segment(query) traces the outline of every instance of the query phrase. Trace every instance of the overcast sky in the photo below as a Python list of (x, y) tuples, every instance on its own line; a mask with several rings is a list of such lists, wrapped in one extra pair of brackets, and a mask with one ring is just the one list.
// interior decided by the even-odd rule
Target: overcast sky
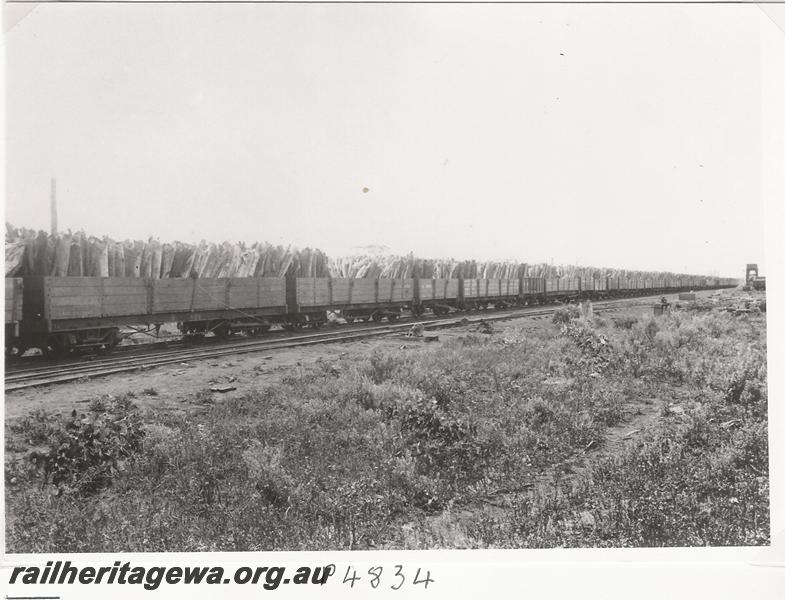
[(7, 220), (16, 225), (48, 229), (49, 178), (57, 177), (60, 226), (113, 237), (192, 241), (254, 240), (318, 247), (334, 255), (371, 243), (422, 256), (543, 261), (742, 276), (747, 261), (764, 265), (762, 216), (759, 14), (755, 6), (327, 5), (103, 5), (39, 5), (7, 34)]

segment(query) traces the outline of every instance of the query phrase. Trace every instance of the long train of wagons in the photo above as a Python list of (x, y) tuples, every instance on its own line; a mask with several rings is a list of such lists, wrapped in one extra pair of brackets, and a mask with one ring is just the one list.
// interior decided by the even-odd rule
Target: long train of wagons
[(517, 305), (539, 304), (585, 298), (594, 299), (732, 287), (737, 284), (736, 279), (687, 277), (663, 279), (517, 277), (512, 279), (389, 279), (283, 278), (152, 279), (105, 277), (26, 277), (6, 279), (6, 352), (13, 355), (23, 353), (29, 348), (40, 348), (45, 354), (66, 352), (76, 349), (111, 350), (122, 338), (121, 330), (150, 332), (165, 323), (177, 323), (183, 335), (203, 335), (211, 332), (220, 337), (228, 337), (237, 332), (255, 335), (265, 332), (275, 323), (290, 329), (322, 326), (328, 319), (328, 313), (338, 314), (349, 322), (357, 320), (394, 321), (407, 311), (418, 317), (428, 311), (436, 315)]

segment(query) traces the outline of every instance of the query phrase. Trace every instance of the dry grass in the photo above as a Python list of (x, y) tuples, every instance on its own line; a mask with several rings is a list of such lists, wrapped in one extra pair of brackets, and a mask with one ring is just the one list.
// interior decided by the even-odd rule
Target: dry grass
[[(75, 484), (85, 474), (74, 468), (67, 487), (24, 457), (33, 446), (50, 453), (68, 425), (43, 414), (7, 426), (6, 491), (8, 551), (21, 552), (348, 549), (395, 547), (495, 547), (725, 545), (768, 543), (767, 417), (765, 319), (755, 313), (735, 316), (715, 311), (611, 323), (567, 318), (562, 324), (525, 332), (512, 327), (491, 335), (468, 334), (440, 346), (371, 353), (364, 361), (325, 360), (313, 367), (300, 367), (284, 380), (243, 397), (207, 406), (198, 415), (138, 414), (145, 424), (141, 445), (107, 460), (111, 477), (90, 489)], [(627, 420), (653, 397), (658, 425), (620, 455), (598, 453), (585, 472), (557, 478), (531, 494), (526, 488), (589, 447), (600, 447), (609, 429)], [(495, 494), (506, 498), (508, 509), (458, 513)], [(137, 418), (132, 406), (103, 403), (103, 414)]]

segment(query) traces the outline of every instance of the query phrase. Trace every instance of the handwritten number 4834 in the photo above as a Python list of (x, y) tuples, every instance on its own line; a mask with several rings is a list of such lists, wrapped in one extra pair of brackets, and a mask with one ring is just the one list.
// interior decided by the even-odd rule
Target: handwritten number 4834
[[(377, 589), (381, 582), (381, 578), (383, 571), (383, 567), (377, 566), (369, 569), (367, 573), (370, 577), (369, 582), (373, 589)], [(413, 585), (423, 584), (426, 589), (429, 583), (435, 582), (430, 575), (430, 570), (426, 571), (424, 578), (421, 578), (422, 569), (418, 568), (414, 577)], [(348, 566), (343, 579), (343, 583), (349, 583), (352, 589), (355, 583), (361, 580), (356, 571), (352, 566)], [(390, 586), (391, 589), (396, 590), (400, 589), (406, 581), (402, 565), (395, 565), (395, 572), (394, 577), (398, 579), (396, 583)]]

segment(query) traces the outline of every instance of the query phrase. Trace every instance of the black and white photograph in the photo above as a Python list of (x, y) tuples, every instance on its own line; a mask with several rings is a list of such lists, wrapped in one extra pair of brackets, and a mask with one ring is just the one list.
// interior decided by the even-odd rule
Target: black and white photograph
[[(769, 381), (777, 311), (767, 309), (783, 262), (775, 206), (782, 201), (782, 134), (771, 99), (783, 97), (783, 7), (742, 3), (258, 3), (187, 2), (8, 2), (5, 6), (5, 295), (3, 584), (20, 597), (44, 596), (53, 583), (65, 599), (91, 594), (247, 594), (308, 591), (422, 593), (459, 585), (460, 563), (523, 556), (502, 551), (566, 552), (577, 560), (603, 552), (699, 552), (747, 549), (743, 561), (773, 561), (777, 531), (774, 487), (775, 389)], [(154, 565), (180, 554), (208, 566), (214, 552), (238, 561), (257, 552), (319, 566), (238, 570), (200, 573), (189, 591), (175, 575), (126, 564), (133, 556)], [(785, 570), (761, 567), (760, 597), (771, 597)], [(86, 554), (106, 568), (87, 576), (74, 565)]]

